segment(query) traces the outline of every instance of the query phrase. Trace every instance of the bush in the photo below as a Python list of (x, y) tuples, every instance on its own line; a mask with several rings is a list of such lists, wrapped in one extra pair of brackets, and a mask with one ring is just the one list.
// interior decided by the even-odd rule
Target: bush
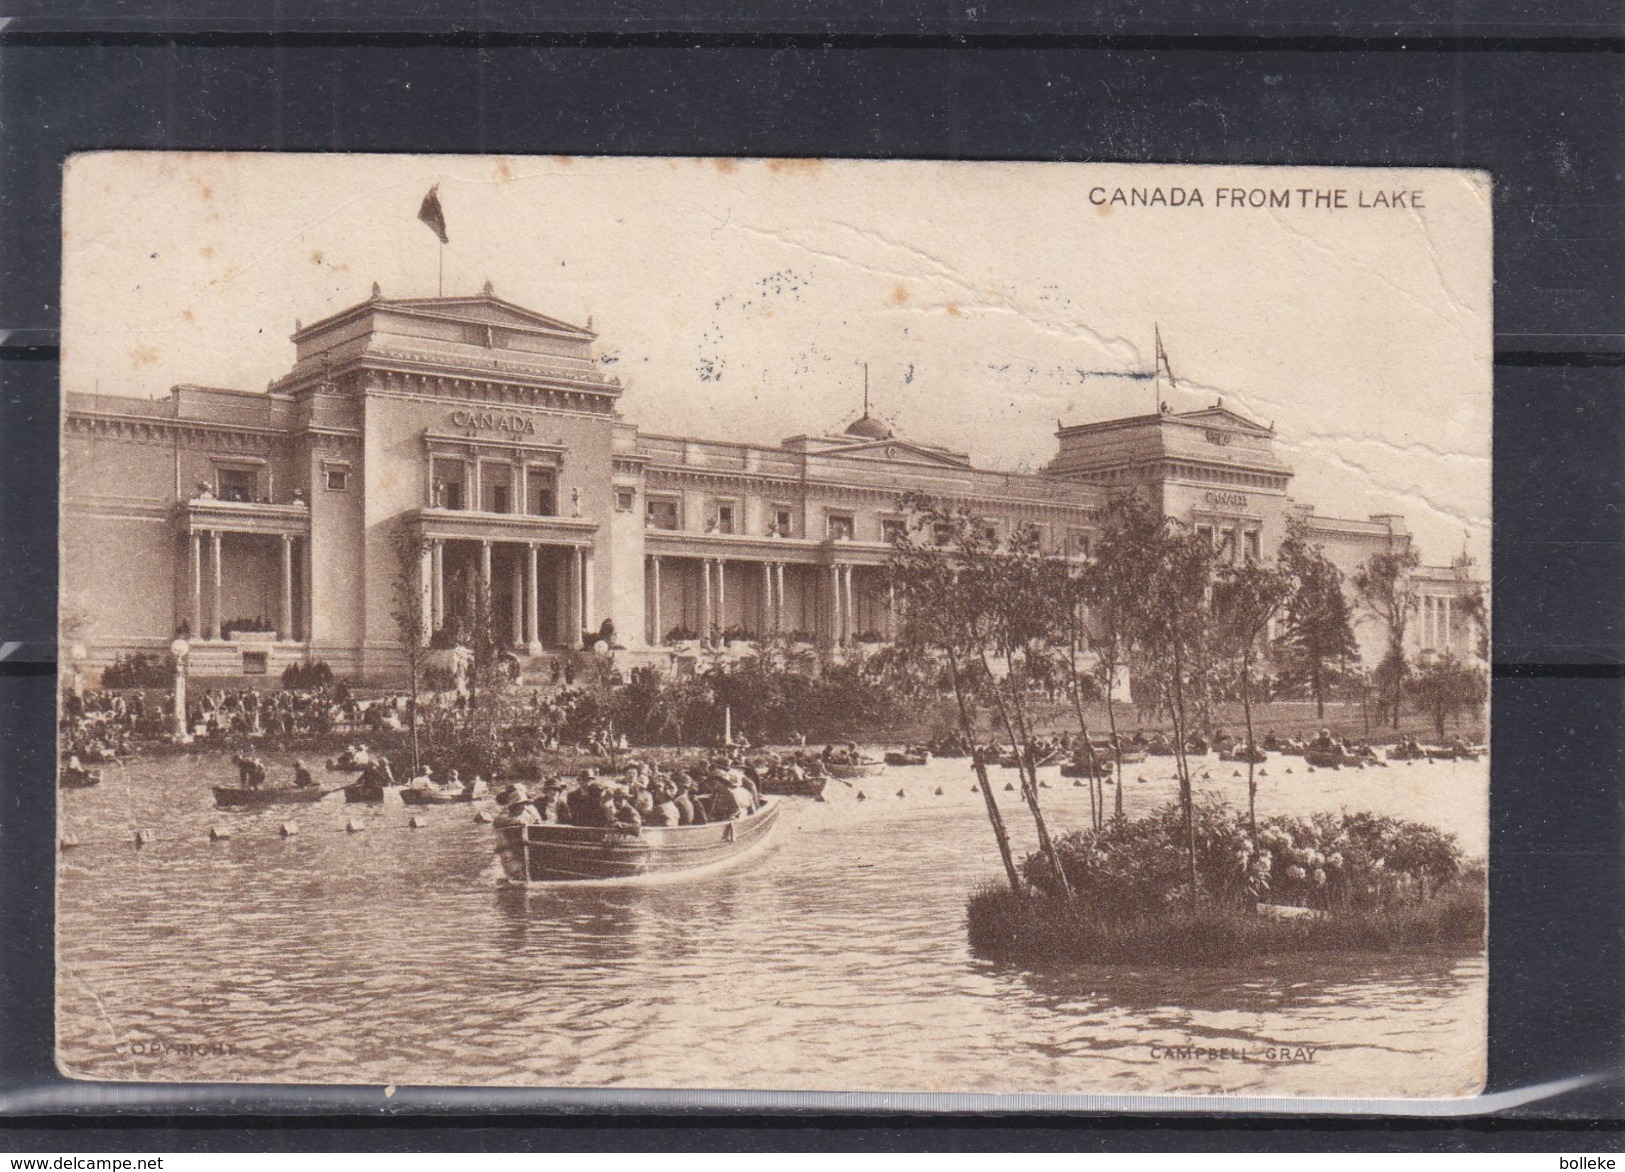
[(454, 688), (456, 684), (454, 673), (448, 668), (437, 666), (430, 666), (423, 669), (420, 680), (423, 689), (431, 691), (448, 691)]
[[(1368, 813), (1318, 814), (1311, 818), (1280, 816), (1261, 821), (1255, 843), (1244, 818), (1218, 799), (1203, 794), (1195, 806), (1197, 872), (1202, 905), (1250, 910), (1255, 902), (1286, 904), (1324, 911), (1368, 911), (1416, 901), (1460, 875), (1463, 858), (1453, 836), (1426, 825)], [(1184, 820), (1178, 803), (1171, 803), (1145, 819), (1109, 822), (1104, 828), (1067, 834), (1056, 845), (1069, 885), (1080, 903), (1115, 921), (1160, 914), (1172, 906), (1190, 905)], [(1047, 857), (1036, 853), (1023, 862), (1023, 875), (1035, 889), (1047, 893), (1055, 887)]]
[(155, 653), (137, 653), (128, 656), (120, 655), (116, 657), (114, 663), (104, 670), (101, 677), (101, 687), (108, 689), (159, 687), (166, 688), (172, 686), (175, 674), (175, 664), (172, 656)]
[(289, 664), (283, 671), (281, 679), (283, 687), (291, 690), (320, 691), (331, 687), (334, 681), (334, 673), (326, 661), (318, 660), (309, 662)]
[(1270, 919), (1241, 908), (1206, 907), (1193, 914), (1187, 905), (1176, 905), (1156, 912), (1115, 919), (1078, 902), (1068, 903), (1055, 896), (1018, 893), (1003, 885), (981, 888), (970, 898), (967, 919), (970, 946), (980, 957), (1028, 965), (1058, 963), (1198, 965), (1231, 963), (1248, 957), (1313, 952), (1412, 952), (1473, 950), (1483, 947), (1487, 919), (1484, 871), (1475, 869), (1462, 874), (1426, 899), (1361, 912), (1347, 911), (1289, 919)]

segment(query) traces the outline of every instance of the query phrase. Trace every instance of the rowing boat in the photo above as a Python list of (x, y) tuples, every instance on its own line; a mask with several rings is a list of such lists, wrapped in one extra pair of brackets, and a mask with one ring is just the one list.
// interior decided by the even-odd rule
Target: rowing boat
[(783, 772), (771, 772), (758, 785), (762, 793), (775, 795), (811, 797), (816, 798), (821, 796), (827, 784), (828, 778), (822, 775), (816, 776), (805, 774), (799, 777)]
[(310, 804), (319, 801), (331, 791), (313, 786), (295, 787), (258, 788), (215, 786), (212, 789), (217, 807), (226, 808), (260, 808), (285, 804)]
[(847, 780), (871, 776), (882, 772), (886, 766), (883, 761), (865, 759), (854, 763), (825, 762), (825, 768), (832, 777)]
[(779, 812), (779, 801), (768, 798), (759, 810), (737, 820), (673, 827), (644, 826), (640, 829), (569, 826), (549, 823), (498, 827), (499, 851), (510, 879), (525, 882), (547, 882), (628, 879), (678, 873), (731, 861), (766, 842)]

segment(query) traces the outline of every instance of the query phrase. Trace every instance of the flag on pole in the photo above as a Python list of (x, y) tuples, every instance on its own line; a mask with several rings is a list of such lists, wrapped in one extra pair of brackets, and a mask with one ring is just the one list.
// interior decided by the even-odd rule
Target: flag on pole
[(1154, 324), (1156, 357), (1159, 375), (1165, 371), (1169, 381), (1172, 385), (1175, 380), (1172, 372), (1170, 363), (1160, 335), (1160, 324)]
[(437, 236), (443, 245), (449, 243), (443, 210), (438, 195), (438, 182), (428, 192), (422, 202), (417, 218), (430, 228)]

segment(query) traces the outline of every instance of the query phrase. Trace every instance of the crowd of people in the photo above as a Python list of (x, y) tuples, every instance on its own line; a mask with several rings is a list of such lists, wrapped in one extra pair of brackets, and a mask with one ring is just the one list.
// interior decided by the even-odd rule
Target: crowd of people
[(592, 771), (572, 782), (557, 776), (546, 777), (536, 798), (522, 782), (507, 787), (497, 795), (502, 811), (495, 822), (499, 827), (548, 823), (639, 832), (645, 827), (671, 827), (729, 821), (754, 813), (763, 803), (755, 769), (741, 767), (722, 756), (687, 767), (658, 768), (646, 762), (634, 762), (617, 778), (601, 777)]

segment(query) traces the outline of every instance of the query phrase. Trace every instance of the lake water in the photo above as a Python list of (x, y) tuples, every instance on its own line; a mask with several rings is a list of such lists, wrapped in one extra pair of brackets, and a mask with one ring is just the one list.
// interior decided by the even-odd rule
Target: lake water
[[(1377, 1096), (1472, 1093), (1480, 1081), (1486, 1010), (1485, 958), (1318, 956), (1191, 970), (1085, 967), (1040, 975), (975, 959), (965, 946), (965, 895), (1002, 871), (968, 761), (941, 761), (827, 789), (824, 804), (789, 798), (769, 847), (730, 870), (657, 886), (519, 890), (499, 885), (492, 831), (463, 806), (418, 811), (429, 824), (412, 829), (405, 806), (346, 806), (337, 794), (314, 806), (256, 814), (215, 810), (207, 785), (235, 781), (226, 757), (210, 754), (109, 767), (99, 788), (62, 794), (62, 829), (82, 842), (60, 857), (58, 1044), (68, 1072), (101, 1079), (906, 1091)], [(1413, 763), (1379, 769), (1306, 772), (1303, 763), (1271, 759), (1260, 782), (1260, 814), (1363, 808), (1433, 823), (1456, 833), (1470, 855), (1487, 850), (1487, 764)], [(1086, 825), (1088, 793), (1046, 769), (1043, 797), (1054, 828)], [(1173, 797), (1170, 762), (1127, 767), (1130, 815)], [(1033, 849), (1031, 819), (995, 768), (996, 793), (1021, 852)], [(1214, 763), (1207, 783), (1245, 806), (1245, 782)], [(1241, 1050), (1246, 1058), (1168, 1058), (1163, 1047)], [(136, 830), (151, 829), (155, 841), (136, 849)], [(278, 834), (286, 818), (298, 820), (298, 836)], [(229, 828), (230, 840), (210, 842), (210, 827)]]

